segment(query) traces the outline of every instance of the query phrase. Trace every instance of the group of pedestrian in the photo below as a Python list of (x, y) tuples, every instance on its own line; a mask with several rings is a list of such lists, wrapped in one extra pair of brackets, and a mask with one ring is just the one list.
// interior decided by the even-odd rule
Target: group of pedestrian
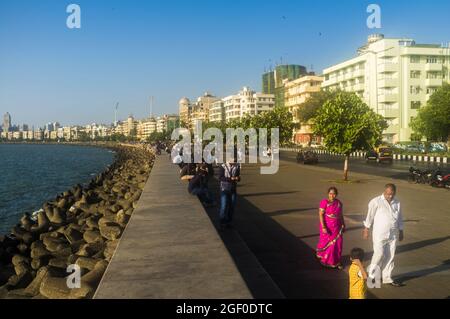
[[(380, 279), (382, 283), (398, 287), (403, 285), (391, 279), (394, 266), (394, 259), (397, 242), (403, 240), (403, 220), (400, 202), (396, 197), (396, 186), (392, 184), (387, 184), (382, 195), (376, 197), (369, 202), (367, 216), (364, 222), (363, 239), (367, 240), (372, 229), (373, 254), (370, 264), (366, 271), (363, 265), (365, 253), (363, 249), (356, 247), (352, 249), (350, 254), (351, 264), (349, 271), (349, 294), (351, 299), (358, 299), (365, 298), (367, 280), (374, 281)], [(346, 228), (343, 212), (343, 203), (337, 198), (338, 192), (337, 187), (330, 187), (326, 198), (321, 201), (319, 207), (319, 220), (320, 236), (315, 255), (323, 266), (338, 269), (343, 269), (342, 260), (343, 238)]]
[[(240, 180), (240, 175), (241, 167), (238, 158), (237, 152), (235, 150), (233, 158), (225, 163), (218, 165), (219, 170), (218, 174), (220, 206), (219, 211), (220, 229), (231, 228), (237, 197), (237, 184)], [(184, 163), (182, 159), (182, 154), (178, 154), (172, 162), (180, 167), (180, 179), (188, 181), (188, 192), (192, 195), (198, 196), (199, 199), (205, 207), (212, 207), (217, 205), (214, 195), (209, 188), (209, 181), (214, 177), (214, 167), (210, 160), (207, 162), (203, 159), (201, 163), (193, 163), (193, 157), (191, 163)]]

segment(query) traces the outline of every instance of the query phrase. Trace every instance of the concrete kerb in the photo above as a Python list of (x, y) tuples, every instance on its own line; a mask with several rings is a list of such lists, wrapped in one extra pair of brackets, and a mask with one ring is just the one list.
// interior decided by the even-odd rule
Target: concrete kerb
[[(435, 157), (436, 156), (418, 155), (393, 154), (393, 160), (406, 161), (422, 162), (426, 163), (429, 162), (433, 162), (447, 164), (448, 162), (448, 158), (439, 156)], [(341, 154), (339, 154), (325, 150), (317, 150), (317, 153), (321, 155), (330, 155), (337, 156)], [(352, 157), (365, 157), (367, 153), (363, 152), (355, 152), (349, 155)], [(299, 151), (294, 149), (288, 148), (280, 148), (280, 151)]]

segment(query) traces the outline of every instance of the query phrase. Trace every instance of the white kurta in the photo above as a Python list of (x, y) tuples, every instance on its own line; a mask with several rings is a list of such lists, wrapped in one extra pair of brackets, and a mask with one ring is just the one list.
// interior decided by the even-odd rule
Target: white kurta
[(371, 200), (369, 204), (367, 217), (363, 224), (367, 228), (373, 228), (373, 247), (374, 253), (368, 271), (369, 277), (374, 278), (377, 265), (380, 269), (383, 283), (391, 283), (392, 281), (391, 274), (394, 267), (394, 258), (398, 234), (399, 230), (403, 230), (403, 218), (400, 203), (395, 197), (390, 203), (385, 199), (384, 194)]
[(383, 194), (371, 200), (368, 207), (368, 213), (363, 225), (367, 228), (373, 227), (373, 240), (374, 242), (386, 240), (395, 236), (397, 236), (399, 230), (403, 230), (403, 220), (400, 202), (395, 198), (389, 203), (385, 198)]

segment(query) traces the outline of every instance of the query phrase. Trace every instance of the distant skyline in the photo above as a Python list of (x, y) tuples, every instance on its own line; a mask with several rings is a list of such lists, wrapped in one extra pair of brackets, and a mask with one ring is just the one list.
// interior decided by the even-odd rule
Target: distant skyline
[[(119, 102), (118, 119), (124, 119), (131, 113), (137, 118), (150, 116), (150, 96), (154, 96), (153, 113), (157, 115), (178, 112), (178, 100), (182, 97), (195, 98), (207, 91), (220, 97), (236, 93), (245, 85), (260, 92), (262, 72), (277, 63), (301, 64), (319, 74), (325, 68), (356, 55), (356, 49), (365, 43), (369, 34), (382, 32), (387, 37), (402, 37), (413, 38), (419, 43), (437, 43), (450, 42), (449, 2), (445, 0), (437, 1), (294, 1), (233, 1), (217, 0), (146, 2), (137, 0), (125, 1), (73, 0), (69, 1), (47, 0), (1, 0), (0, 5), (0, 114), (10, 113), (14, 124), (26, 124), (37, 127), (49, 122), (59, 122), (64, 125), (99, 123), (108, 124), (114, 122), (114, 105)], [(382, 12), (382, 29), (368, 29), (366, 7), (372, 3), (380, 4)], [(81, 29), (68, 29), (66, 8), (71, 2), (81, 6)]]

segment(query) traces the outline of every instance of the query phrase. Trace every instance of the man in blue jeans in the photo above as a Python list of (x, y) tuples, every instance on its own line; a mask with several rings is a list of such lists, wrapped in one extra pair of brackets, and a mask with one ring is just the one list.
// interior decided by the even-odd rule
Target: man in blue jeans
[(219, 214), (220, 220), (220, 228), (222, 229), (225, 227), (231, 227), (231, 224), (236, 203), (237, 191), (237, 182), (240, 181), (240, 164), (233, 161), (221, 165), (220, 168), (219, 178), (220, 188), (220, 210)]

